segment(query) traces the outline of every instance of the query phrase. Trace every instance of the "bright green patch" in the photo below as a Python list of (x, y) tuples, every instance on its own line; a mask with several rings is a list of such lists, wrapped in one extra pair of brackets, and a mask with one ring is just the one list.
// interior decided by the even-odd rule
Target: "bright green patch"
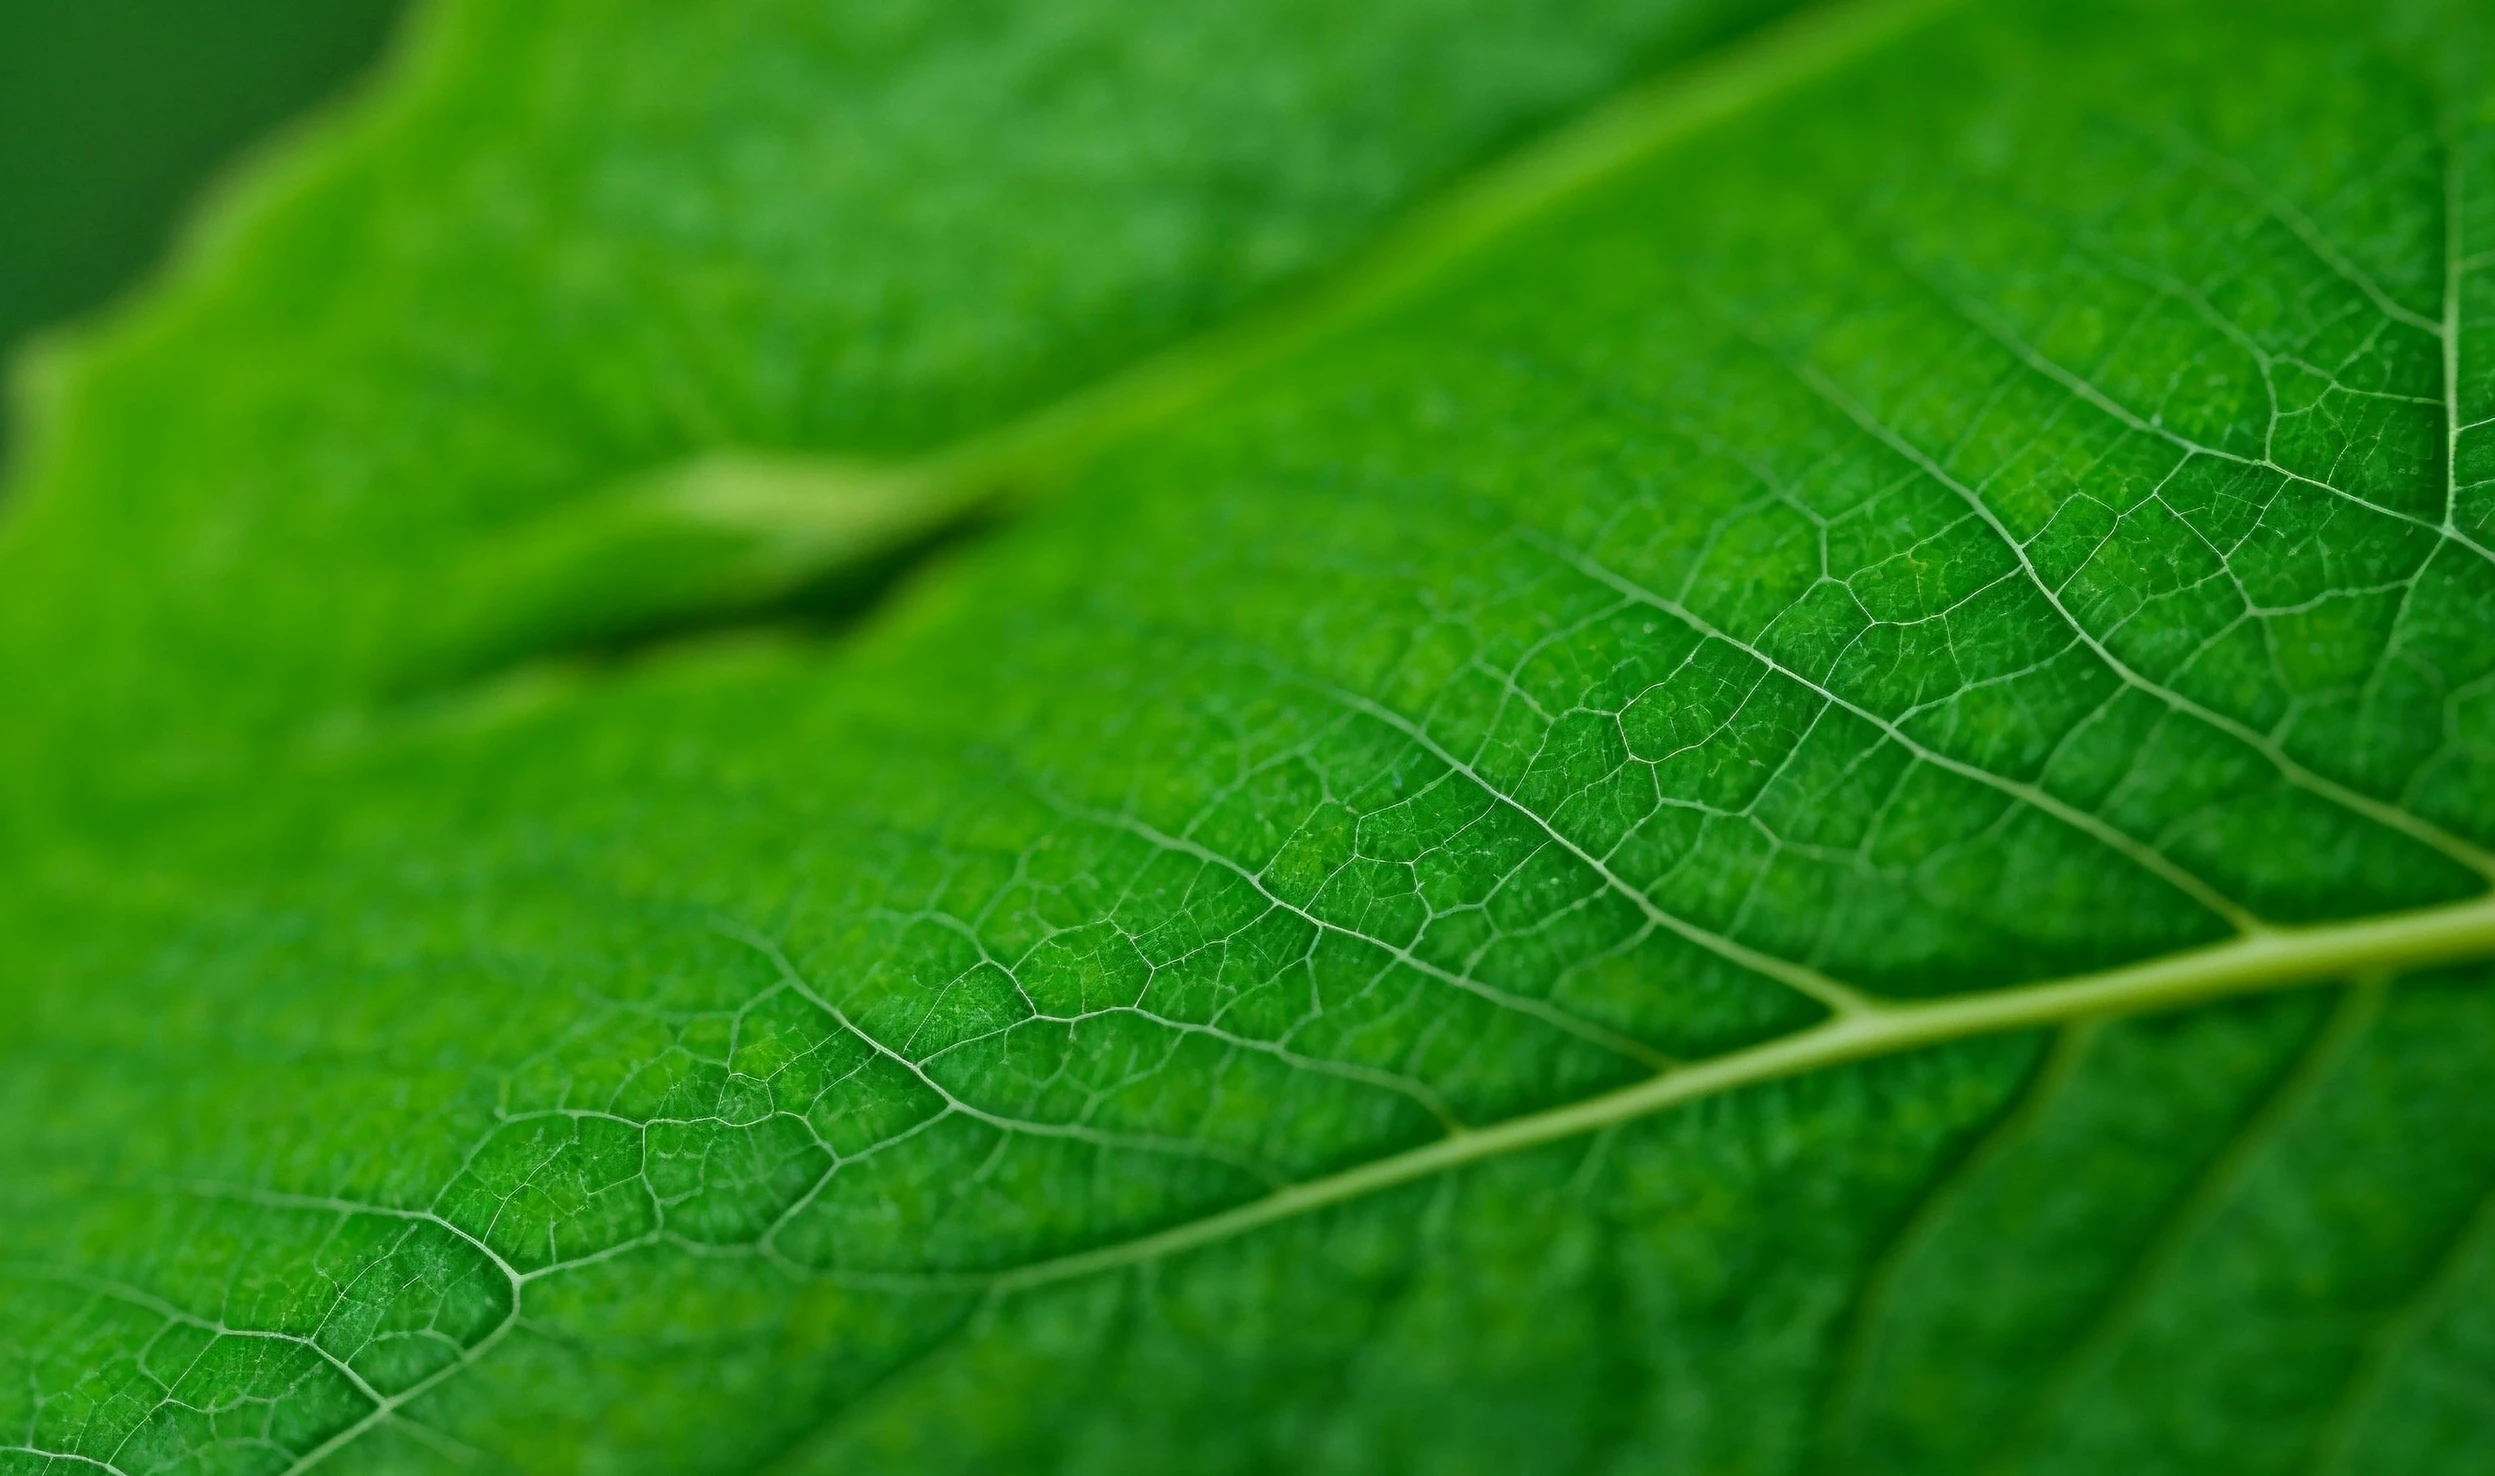
[[(1489, 7), (1388, 7), (1410, 31), (1509, 37), (1436, 75), (1480, 115), (1286, 108), (1252, 153), (1271, 164), (1258, 210), (1332, 233), (1265, 273), (1071, 225), (1147, 232), (1134, 193), (996, 209), (975, 271), (942, 232), (824, 246), (802, 231), (710, 259), (644, 229), (773, 222), (738, 211), (797, 145), (688, 139), (706, 84), (829, 121), (784, 132), (901, 126), (837, 111), (791, 69), (830, 33), (609, 22), (618, 57), (735, 57), (744, 71), (559, 66), (534, 21), (450, 12), (402, 89), (154, 304), (59, 371), (5, 559), (10, 823), (0, 1430), (8, 1469), (282, 1470), (308, 1463), (790, 1470), (2449, 1471), (2495, 1456), (2495, 75), (2474, 12), (2283, 13), (2276, 4), (1825, 13), (1737, 44), (1714, 69), (1529, 153), (1462, 249), (1386, 249), (1196, 387), (1113, 372), (1325, 260), (1489, 143), (1623, 77), (1603, 16), (1583, 15), (1567, 85), (1484, 103), (1472, 79), (1532, 71)], [(787, 524), (782, 578), (860, 575), (805, 489), (953, 497), (1031, 455), (1026, 495), (840, 630), (680, 639), (577, 660), (583, 634), (614, 638), (598, 583), (529, 571), (663, 570), (700, 523), (644, 516), (653, 485), (746, 531)], [(1277, 26), (1256, 48), (1075, 7), (1020, 11), (1201, 98), (1258, 75), (1343, 80), (1409, 48)], [(983, 95), (1025, 54), (936, 46), (874, 73), (931, 107)], [(1017, 200), (1046, 177), (901, 156), (879, 201)], [(1367, 142), (1403, 162), (1367, 215), (1320, 188)], [(1080, 85), (1033, 106), (999, 158), (1096, 121)], [(543, 216), (550, 202), (641, 202), (611, 239)], [(1177, 174), (1231, 200), (1223, 148), (1173, 146)], [(388, 262), (523, 255), (463, 286)], [(1215, 210), (1186, 239), (1265, 259)]]

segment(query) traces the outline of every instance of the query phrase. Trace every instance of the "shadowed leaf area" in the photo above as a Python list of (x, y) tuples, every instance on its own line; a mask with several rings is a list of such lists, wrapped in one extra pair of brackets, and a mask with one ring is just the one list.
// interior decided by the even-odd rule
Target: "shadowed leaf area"
[(2495, 1462), (2495, 568), (2495, 23), (2473, 6), (1878, 4), (1771, 17), (1739, 4), (755, 4), (434, 7), (372, 98), (245, 180), (140, 304), (24, 367), (27, 436), (0, 557), (0, 1472), (638, 1471), (2448, 1472)]

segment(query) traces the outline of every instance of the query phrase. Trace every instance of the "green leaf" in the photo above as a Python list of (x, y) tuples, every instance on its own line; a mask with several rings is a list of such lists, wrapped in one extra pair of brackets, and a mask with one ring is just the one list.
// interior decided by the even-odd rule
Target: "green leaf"
[[(2471, 7), (1876, 5), (1813, 12), (1601, 107), (1627, 53), (1707, 26), (1413, 2), (1336, 33), (1272, 7), (1245, 21), (1056, 6), (938, 21), (445, 11), (393, 90), (269, 179), (147, 307), (55, 362), (0, 564), (0, 670), (12, 694), (1, 1049), (0, 1428), (6, 1469), (435, 1468), (2446, 1472), (2495, 1456), (2495, 893), (2494, 75)], [(797, 140), (925, 139), (844, 203), (981, 202), (985, 251), (856, 204), (781, 207)], [(1527, 118), (1595, 108), (1380, 235), (1393, 211)], [(1115, 157), (1060, 196), (1045, 165), (1085, 137)], [(1212, 245), (1174, 265), (1151, 222), (1166, 207)], [(1167, 115), (1174, 165), (1136, 173), (1123, 153)], [(892, 225), (822, 259), (802, 249), (851, 217)], [(875, 102), (825, 84), (852, 47)], [(1306, 243), (1265, 263), (1250, 218)]]
[(1288, 0), (1197, 15), (1133, 2), (835, 5), (753, 0), (724, 13), (457, 0), (424, 10), (380, 96), (235, 188), (146, 306), (36, 365), (0, 655), (36, 695), (28, 726), (58, 742), (6, 767), (57, 773), (106, 742), (178, 783), (233, 766), (307, 711), (420, 692), (539, 649), (632, 632), (650, 610), (622, 592), (642, 578), (682, 585), (684, 556), (639, 559), (635, 498), (607, 506), (686, 457), (834, 451), (863, 458), (930, 451), (1048, 402), (1261, 301), (1356, 250), (1419, 196), (1574, 107), (1790, 0), (1421, 0), (1351, 8)]

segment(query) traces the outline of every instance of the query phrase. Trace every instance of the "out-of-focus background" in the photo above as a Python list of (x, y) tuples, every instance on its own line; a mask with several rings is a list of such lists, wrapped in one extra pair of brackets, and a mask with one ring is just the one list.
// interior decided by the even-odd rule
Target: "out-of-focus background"
[[(403, 0), (0, 0), (0, 356), (12, 357), (30, 334), (98, 308), (159, 260), (192, 201), (223, 164), (289, 119), (354, 85), (384, 47)], [(0, 456), (12, 429), (0, 418)]]

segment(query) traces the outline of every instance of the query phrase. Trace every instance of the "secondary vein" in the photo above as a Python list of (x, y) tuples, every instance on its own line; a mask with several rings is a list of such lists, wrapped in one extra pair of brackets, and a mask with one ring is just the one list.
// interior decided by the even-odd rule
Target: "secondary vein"
[(1223, 1212), (1119, 1243), (1034, 1263), (989, 1276), (957, 1278), (1006, 1294), (1158, 1259), (1432, 1175), (1652, 1115), (1675, 1105), (1818, 1069), (1983, 1035), (2153, 1010), (2335, 978), (2387, 975), (2495, 954), (2495, 893), (2463, 902), (2339, 924), (2283, 929), (2131, 965), (2051, 982), (1922, 1002), (1876, 1004), (1802, 1032), (1674, 1070), (1613, 1092), (1442, 1139), (1326, 1177), (1295, 1184)]

